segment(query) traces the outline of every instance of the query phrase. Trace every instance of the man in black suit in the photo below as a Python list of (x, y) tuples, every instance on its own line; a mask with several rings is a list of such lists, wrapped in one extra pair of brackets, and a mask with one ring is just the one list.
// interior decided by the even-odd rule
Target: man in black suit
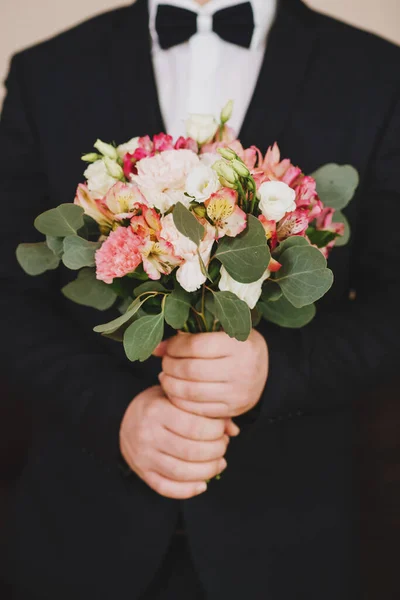
[[(261, 357), (260, 380), (267, 377), (266, 348), (269, 354), (269, 374), (260, 399), (253, 389), (251, 402), (236, 412), (241, 434), (232, 438), (225, 455), (229, 466), (220, 480), (211, 482), (206, 493), (187, 492), (186, 498), (149, 482), (134, 461), (142, 453), (119, 445), (120, 426), (150, 394), (162, 395), (156, 379), (162, 364), (155, 357), (139, 367), (127, 364), (119, 346), (90, 332), (100, 319), (93, 311), (65, 301), (59, 291), (70, 275), (58, 271), (33, 280), (19, 271), (14, 250), (20, 241), (36, 241), (32, 221), (39, 212), (72, 199), (83, 172), (78, 152), (89, 149), (95, 139), (124, 141), (133, 135), (154, 134), (164, 129), (151, 56), (147, 0), (138, 0), (134, 5), (104, 14), (14, 57), (7, 82), (8, 90), (0, 126), (0, 190), (3, 208), (1, 286), (4, 376), (33, 404), (34, 438), (29, 460), (15, 488), (3, 571), (19, 599), (48, 599), (173, 598), (279, 600), (299, 599), (352, 600), (359, 597), (351, 451), (351, 409), (353, 399), (392, 369), (399, 357), (399, 239), (397, 217), (400, 196), (399, 167), (400, 161), (399, 50), (387, 42), (316, 13), (297, 0), (279, 0), (255, 90), (239, 134), (244, 146), (255, 144), (264, 150), (277, 138), (283, 153), (309, 173), (325, 162), (352, 163), (360, 173), (359, 191), (346, 213), (353, 230), (350, 245), (333, 251), (329, 263), (335, 274), (335, 286), (320, 305), (316, 320), (300, 331), (283, 330), (272, 325), (260, 325), (256, 355)], [(221, 422), (207, 420), (198, 429), (212, 442), (236, 431), (228, 419), (222, 429), (208, 436), (211, 427)], [(192, 420), (189, 438), (193, 437), (202, 417), (186, 411)], [(225, 452), (225, 446), (213, 455), (216, 459)]]

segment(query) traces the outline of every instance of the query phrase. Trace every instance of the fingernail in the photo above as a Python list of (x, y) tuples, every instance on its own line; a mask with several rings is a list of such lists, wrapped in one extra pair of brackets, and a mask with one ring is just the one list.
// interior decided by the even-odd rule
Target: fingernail
[(207, 490), (207, 486), (208, 487), (206, 482), (204, 482), (198, 486), (196, 490), (197, 494), (199, 494), (203, 493)]

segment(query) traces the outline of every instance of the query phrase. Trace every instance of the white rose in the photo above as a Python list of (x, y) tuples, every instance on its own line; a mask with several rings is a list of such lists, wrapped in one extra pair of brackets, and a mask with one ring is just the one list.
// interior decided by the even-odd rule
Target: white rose
[(205, 201), (221, 187), (217, 173), (209, 166), (201, 165), (193, 170), (188, 176), (186, 182), (186, 190), (189, 195), (195, 198), (196, 201), (200, 203)]
[(261, 295), (263, 282), (270, 277), (270, 271), (267, 269), (263, 275), (258, 281), (248, 284), (243, 284), (238, 282), (230, 276), (224, 267), (222, 266), (220, 272), (221, 276), (219, 284), (219, 289), (222, 291), (229, 291), (233, 293), (242, 300), (252, 309), (255, 307)]
[(133, 154), (138, 147), (139, 145), (139, 137), (135, 137), (123, 144), (122, 144), (117, 147), (117, 151), (120, 158), (124, 158), (125, 154), (130, 153), (128, 154)]
[(103, 160), (98, 160), (88, 166), (84, 173), (87, 180), (88, 188), (92, 195), (96, 199), (103, 198), (115, 183), (116, 179), (111, 176)]
[(284, 217), (286, 213), (296, 210), (296, 206), (295, 199), (296, 195), (295, 191), (286, 184), (279, 181), (269, 181), (263, 183), (260, 187), (258, 193), (260, 200), (259, 207), (262, 213), (268, 220), (279, 221)]
[(187, 136), (192, 138), (200, 145), (204, 144), (212, 140), (218, 129), (218, 124), (213, 115), (199, 114), (191, 114), (185, 123)]

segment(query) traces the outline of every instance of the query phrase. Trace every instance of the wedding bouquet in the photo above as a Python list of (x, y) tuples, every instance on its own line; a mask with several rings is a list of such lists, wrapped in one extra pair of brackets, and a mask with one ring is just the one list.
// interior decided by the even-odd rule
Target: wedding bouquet
[(244, 149), (227, 124), (233, 108), (230, 101), (222, 111), (220, 122), (208, 115), (194, 115), (186, 122), (188, 138), (180, 137), (176, 142), (167, 134), (134, 138), (118, 147), (98, 140), (94, 145), (96, 152), (81, 157), (89, 164), (84, 174), (87, 181), (78, 185), (74, 203), (60, 205), (39, 215), (35, 221), (35, 228), (47, 237), (44, 242), (33, 244), (19, 244), (16, 257), (28, 275), (37, 275), (62, 265), (78, 272), (77, 278), (62, 289), (62, 293), (72, 301), (101, 310), (109, 309), (119, 299), (120, 316), (95, 328), (98, 333), (122, 341), (129, 361), (146, 360), (163, 339), (165, 323), (174, 329), (195, 333), (221, 330), (243, 342), (262, 318), (284, 327), (298, 328), (310, 322), (316, 311), (315, 304), (331, 287), (334, 275), (327, 267), (327, 259), (332, 247), (345, 244), (349, 237), (348, 223), (341, 211), (352, 198), (358, 183), (358, 174), (351, 166), (325, 165), (309, 177), (287, 159), (282, 160), (276, 142), (264, 155), (256, 146)]

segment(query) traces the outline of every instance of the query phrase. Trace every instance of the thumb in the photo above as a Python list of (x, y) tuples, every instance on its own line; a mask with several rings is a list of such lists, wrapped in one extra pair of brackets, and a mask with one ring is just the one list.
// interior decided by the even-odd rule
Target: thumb
[(162, 358), (166, 354), (167, 350), (168, 340), (164, 340), (156, 347), (152, 354), (153, 354), (153, 356)]

